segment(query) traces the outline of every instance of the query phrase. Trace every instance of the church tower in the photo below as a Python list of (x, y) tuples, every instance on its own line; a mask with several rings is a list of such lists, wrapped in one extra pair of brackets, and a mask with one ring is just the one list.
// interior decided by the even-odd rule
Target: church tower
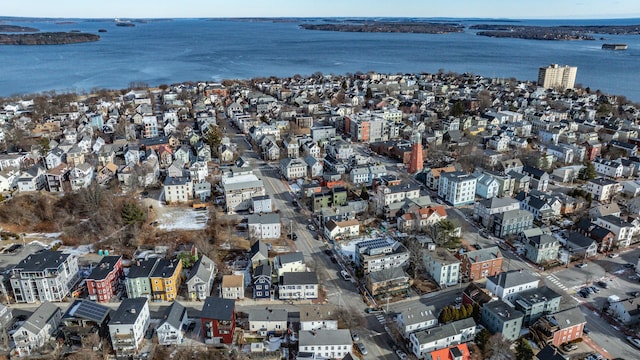
[(423, 169), (423, 152), (421, 139), (420, 132), (414, 131), (412, 135), (412, 149), (411, 151), (408, 172), (412, 174), (419, 172)]

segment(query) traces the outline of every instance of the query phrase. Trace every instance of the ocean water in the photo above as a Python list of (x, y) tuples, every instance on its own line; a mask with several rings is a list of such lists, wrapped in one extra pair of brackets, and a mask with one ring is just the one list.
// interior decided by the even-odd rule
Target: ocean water
[[(611, 94), (621, 95), (640, 102), (640, 35), (596, 35), (595, 41), (542, 41), (483, 37), (468, 29), (463, 33), (438, 35), (424, 34), (352, 33), (303, 30), (295, 22), (239, 21), (200, 19), (177, 19), (138, 24), (134, 27), (117, 27), (112, 20), (77, 20), (72, 24), (58, 24), (54, 21), (6, 21), (2, 23), (36, 27), (43, 31), (78, 31), (98, 33), (98, 29), (107, 29), (98, 42), (66, 45), (42, 46), (0, 46), (0, 96), (47, 91), (89, 91), (94, 88), (126, 88), (132, 81), (145, 82), (152, 86), (177, 82), (277, 76), (309, 75), (319, 71), (325, 74), (339, 74), (372, 71), (398, 73), (449, 71), (474, 73), (488, 77), (513, 78), (535, 81), (539, 67), (552, 63), (567, 64), (578, 67), (576, 83)], [(519, 21), (526, 25), (591, 24), (640, 24), (640, 19), (573, 21)], [(625, 51), (604, 51), (600, 46), (606, 42), (626, 43), (630, 48)], [(468, 25), (480, 22), (475, 20), (463, 20)]]

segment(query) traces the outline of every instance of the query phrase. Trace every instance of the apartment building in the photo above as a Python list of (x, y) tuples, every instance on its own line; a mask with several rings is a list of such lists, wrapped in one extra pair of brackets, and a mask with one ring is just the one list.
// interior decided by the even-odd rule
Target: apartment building
[(458, 206), (472, 204), (474, 203), (475, 199), (476, 186), (477, 178), (473, 176), (460, 171), (451, 172), (441, 173), (438, 188), (438, 196), (453, 206)]
[(552, 64), (548, 66), (539, 68), (537, 85), (546, 88), (557, 88), (563, 90), (574, 88), (577, 71), (577, 67), (568, 65), (560, 66), (557, 64)]
[(78, 266), (78, 262), (75, 256), (57, 251), (46, 250), (39, 253), (33, 254), (28, 256), (17, 264), (10, 272), (10, 281), (14, 296), (17, 303), (31, 303), (48, 301), (57, 302), (63, 301), (69, 295), (71, 290), (79, 280)]

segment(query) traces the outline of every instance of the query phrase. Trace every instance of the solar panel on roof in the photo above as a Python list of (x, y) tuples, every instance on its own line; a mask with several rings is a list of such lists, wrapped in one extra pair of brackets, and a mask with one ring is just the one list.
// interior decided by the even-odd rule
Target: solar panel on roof
[(110, 310), (106, 307), (101, 305), (90, 301), (84, 300), (77, 308), (73, 315), (75, 317), (80, 317), (88, 319), (97, 322), (101, 322)]

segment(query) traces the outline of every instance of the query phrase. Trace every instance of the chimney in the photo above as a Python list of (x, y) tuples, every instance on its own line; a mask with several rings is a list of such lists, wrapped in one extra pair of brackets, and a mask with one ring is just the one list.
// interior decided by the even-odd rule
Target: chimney
[(476, 255), (475, 260), (475, 262), (478, 262), (479, 258), (480, 257)]

